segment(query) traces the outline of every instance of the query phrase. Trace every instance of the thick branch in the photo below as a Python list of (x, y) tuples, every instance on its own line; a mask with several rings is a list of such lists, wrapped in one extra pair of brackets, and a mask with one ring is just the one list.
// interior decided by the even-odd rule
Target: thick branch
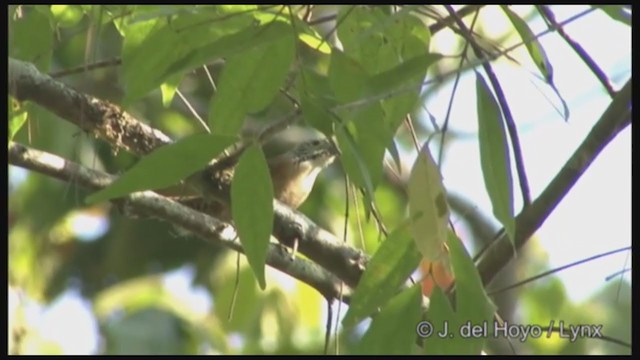
[[(9, 58), (9, 94), (20, 100), (31, 100), (56, 114), (60, 117), (75, 124), (84, 130), (102, 138), (117, 148), (123, 148), (137, 155), (145, 155), (160, 146), (171, 143), (169, 137), (141, 122), (116, 105), (76, 91), (40, 72), (31, 64)], [(368, 259), (365, 255), (355, 249), (345, 245), (330, 233), (320, 228), (305, 216), (274, 200), (274, 236), (284, 244), (292, 244), (297, 241), (301, 253), (336, 275), (352, 288), (356, 286)], [(197, 180), (195, 186), (202, 190), (207, 197), (222, 201), (228, 205), (229, 199), (228, 193), (224, 191), (230, 185), (207, 175), (205, 170), (190, 178)], [(202, 179), (206, 179), (207, 184), (202, 185)]]
[[(242, 246), (238, 240), (233, 226), (202, 213), (191, 209), (171, 200), (150, 191), (132, 193), (124, 198), (114, 200), (126, 214), (152, 216), (170, 222), (187, 230), (205, 240), (219, 244), (236, 251), (243, 252)], [(10, 164), (26, 168), (68, 182), (72, 181), (87, 189), (97, 190), (108, 186), (117, 177), (90, 169), (52, 154), (30, 148), (10, 141), (8, 151)], [(266, 260), (267, 264), (308, 284), (316, 289), (327, 298), (338, 298), (340, 289), (340, 280), (324, 269), (310, 261), (300, 258), (292, 258), (282, 247), (275, 244), (270, 244)], [(348, 302), (349, 297), (348, 293), (342, 298)]]
[(139, 155), (146, 155), (158, 147), (172, 142), (168, 136), (157, 130), (141, 122), (114, 104), (79, 92), (56, 80), (38, 71), (36, 67), (32, 64), (9, 58), (9, 94), (15, 97), (18, 101), (32, 100), (61, 118), (71, 122), (82, 129), (109, 142), (116, 150), (121, 148)]
[(516, 230), (514, 242), (515, 248), (504, 232), (482, 255), (478, 261), (477, 266), (484, 284), (488, 285), (495, 276), (509, 261), (518, 249), (520, 249), (543, 223), (603, 149), (619, 132), (631, 123), (631, 79), (630, 79), (617, 94), (609, 106), (584, 140), (560, 171), (549, 184), (538, 198), (522, 211), (516, 218)]

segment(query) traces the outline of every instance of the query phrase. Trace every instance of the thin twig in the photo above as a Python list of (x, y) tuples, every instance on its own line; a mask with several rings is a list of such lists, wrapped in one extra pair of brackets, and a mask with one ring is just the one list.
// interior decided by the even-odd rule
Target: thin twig
[(547, 276), (564, 270), (569, 268), (589, 262), (595, 260), (599, 258), (604, 257), (618, 253), (624, 251), (630, 251), (632, 247), (626, 247), (599, 254), (574, 262), (552, 269), (526, 279), (504, 287), (495, 290), (491, 290), (487, 291), (487, 295), (491, 296), (519, 287)]
[[(329, 110), (334, 112), (364, 106), (377, 101), (384, 100), (408, 91), (414, 91), (418, 85), (424, 87), (442, 82), (447, 78), (459, 72), (458, 68), (439, 75), (432, 79), (425, 80), (418, 84), (412, 84), (392, 90), (386, 93), (357, 100), (347, 103), (335, 106)], [(528, 39), (509, 47), (498, 53), (494, 54), (488, 54), (485, 58), (477, 60), (468, 64), (467, 68), (470, 69), (489, 61), (492, 61), (520, 47), (533, 41), (546, 34), (550, 33), (553, 29), (547, 29), (537, 34), (533, 39)], [(593, 11), (595, 8), (589, 8), (559, 23), (561, 25), (566, 25)]]
[(212, 89), (214, 93), (217, 92), (217, 87), (213, 78), (210, 71), (209, 70), (207, 64), (203, 65), (203, 69), (212, 87)]
[(355, 212), (358, 231), (358, 235), (360, 239), (362, 249), (366, 252), (366, 244), (364, 240), (364, 236), (362, 224), (361, 217), (359, 210), (359, 203), (357, 194), (357, 190), (355, 184), (352, 184), (351, 189), (351, 196), (353, 197), (354, 203), (354, 210)]
[(207, 133), (211, 133), (211, 131), (207, 124), (200, 116), (190, 103), (188, 100), (182, 93), (179, 89), (176, 89), (176, 93), (180, 98), (192, 114), (198, 121)]
[(94, 62), (90, 64), (82, 65), (76, 67), (49, 73), (49, 76), (53, 78), (58, 78), (67, 76), (79, 73), (90, 71), (101, 68), (117, 66), (121, 65), (122, 61), (120, 57), (115, 57), (115, 58)]
[(596, 77), (612, 99), (615, 96), (616, 92), (603, 70), (599, 66), (585, 50), (582, 46), (571, 38), (565, 31), (562, 25), (557, 23), (554, 13), (545, 5), (537, 5), (536, 7), (540, 13), (548, 22), (551, 26), (550, 27), (558, 32), (558, 33), (576, 53), (582, 60)]
[(631, 79), (629, 79), (616, 96), (585, 138), (562, 168), (541, 194), (530, 206), (523, 209), (521, 213), (516, 216), (516, 229), (515, 238), (510, 240), (504, 233), (486, 249), (477, 262), (477, 267), (484, 284), (489, 284), (494, 277), (508, 262), (516, 251), (521, 248), (541, 225), (563, 199), (599, 154), (614, 137), (631, 123)]
[[(489, 61), (485, 61), (482, 65), (490, 81), (503, 114), (505, 123), (510, 137), (522, 196), (524, 208), (531, 204), (530, 188), (526, 174), (520, 141), (516, 126), (508, 103), (506, 97)], [(482, 49), (476, 42), (474, 38), (469, 35), (469, 30), (461, 19), (455, 16), (455, 13), (450, 5), (444, 5), (450, 14), (456, 18), (456, 22), (458, 26), (463, 32), (467, 34), (467, 38), (476, 56), (481, 59), (486, 58)]]
[[(459, 81), (461, 77), (462, 71), (458, 71), (456, 74), (453, 85), (450, 99), (448, 105), (444, 123), (442, 127), (440, 148), (438, 156), (438, 163), (439, 171), (441, 168), (444, 149), (445, 140), (445, 136), (447, 132), (450, 118), (450, 114), (452, 109), (455, 96)], [(458, 69), (461, 70), (464, 63), (466, 59), (469, 46), (469, 41), (466, 41), (464, 45), (459, 64)], [(470, 31), (473, 31), (473, 29), (479, 14), (479, 11), (475, 13), (475, 14), (470, 27)]]
[(240, 283), (240, 252), (236, 252), (236, 268), (234, 286), (228, 314), (227, 321), (231, 321), (233, 317), (234, 312), (238, 294)]

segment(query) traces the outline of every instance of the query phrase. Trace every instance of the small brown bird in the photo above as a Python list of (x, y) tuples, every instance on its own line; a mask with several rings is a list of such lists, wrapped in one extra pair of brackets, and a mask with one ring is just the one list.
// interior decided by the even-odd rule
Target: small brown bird
[[(297, 144), (290, 150), (278, 155), (266, 158), (272, 179), (274, 198), (292, 208), (297, 209), (307, 198), (312, 190), (316, 179), (319, 173), (334, 161), (338, 151), (328, 139), (312, 139)], [(176, 200), (185, 205), (217, 217), (225, 222), (231, 219), (229, 208), (220, 203), (214, 202), (205, 202), (201, 197), (184, 197)], [(233, 176), (233, 166), (222, 171), (220, 176), (224, 177), (223, 182), (230, 183)]]
[(270, 170), (274, 192), (274, 198), (294, 209), (298, 208), (307, 198), (312, 190), (318, 174), (325, 168), (333, 162), (337, 154), (337, 151), (331, 142), (325, 139), (321, 140), (316, 139), (303, 142), (299, 144), (289, 151), (268, 160), (268, 165)]

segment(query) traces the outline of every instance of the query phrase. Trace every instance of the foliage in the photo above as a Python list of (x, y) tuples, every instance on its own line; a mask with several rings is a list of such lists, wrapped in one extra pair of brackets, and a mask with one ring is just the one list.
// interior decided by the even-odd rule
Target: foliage
[[(468, 250), (477, 234), (454, 235), (447, 227), (447, 209), (461, 212), (445, 202), (441, 151), (460, 134), (445, 134), (449, 117), (439, 126), (429, 126), (420, 108), (455, 75), (475, 70), (478, 150), (485, 189), (495, 217), (512, 241), (516, 236), (516, 193), (529, 191), (512, 185), (527, 175), (511, 171), (522, 160), (515, 146), (509, 104), (480, 55), (457, 67), (432, 41), (439, 31), (459, 34), (457, 47), (466, 56), (468, 30), (455, 21), (464, 19), (486, 60), (509, 56), (501, 39), (488, 39), (468, 21), (483, 8), (463, 7), (451, 19), (442, 6), (315, 6), (312, 21), (306, 18), (310, 6), (250, 5), (14, 5), (9, 7), (9, 57), (31, 62), (43, 73), (49, 72), (80, 91), (111, 101), (178, 141), (140, 159), (84, 134), (41, 106), (9, 100), (9, 139), (48, 151), (98, 170), (121, 175), (114, 185), (95, 193), (30, 172), (25, 176), (17, 167), (9, 167), (9, 287), (47, 305), (72, 288), (91, 302), (107, 354), (284, 353), (322, 353), (326, 302), (315, 290), (265, 266), (273, 214), (271, 184), (264, 152), (243, 129), (282, 121), (299, 108), (302, 124), (334, 138), (341, 152), (340, 161), (323, 174), (308, 201), (299, 210), (335, 234), (342, 233), (344, 202), (357, 197), (346, 222), (349, 244), (372, 256), (357, 288), (349, 292), (351, 303), (338, 334), (340, 353), (433, 354), (500, 352), (485, 338), (420, 339), (414, 328), (424, 321), (458, 328), (468, 323), (493, 323), (494, 299), (488, 297)], [(104, 201), (132, 192), (175, 185), (241, 138), (252, 142), (240, 159), (231, 189), (232, 215), (249, 262), (225, 248), (198, 239), (156, 219), (128, 219)], [(560, 315), (549, 310), (560, 303), (568, 323), (606, 322), (608, 318), (586, 314), (590, 305), (571, 303), (555, 278), (523, 294), (528, 322), (543, 323)], [(527, 14), (508, 6), (500, 6), (501, 14), (512, 24), (509, 34), (522, 40), (537, 77), (565, 103), (554, 83), (553, 54), (542, 46)], [(449, 263), (457, 281), (454, 293), (436, 287), (427, 306), (418, 285), (409, 286), (408, 276), (429, 276), (415, 271), (421, 258), (435, 251)], [(624, 353), (627, 349), (585, 341), (573, 344), (552, 342), (535, 339), (518, 351), (539, 353)], [(13, 352), (56, 352), (49, 346), (10, 335)], [(630, 26), (624, 6), (594, 6), (620, 26)], [(193, 281), (188, 290), (172, 291), (163, 278), (174, 270)], [(400, 175), (401, 185), (393, 182), (394, 169), (407, 168), (409, 156), (420, 152), (410, 176)], [(630, 305), (623, 302), (606, 311), (611, 317), (629, 321)], [(195, 293), (207, 299), (210, 306), (195, 311), (182, 293)], [(176, 96), (184, 93), (203, 121), (199, 123)], [(88, 71), (90, 63), (114, 57), (114, 63)], [(601, 306), (614, 290), (609, 286), (592, 306)], [(630, 329), (609, 334), (630, 342)], [(78, 74), (56, 74), (56, 71), (87, 66)], [(32, 332), (25, 320), (14, 320), (11, 331), (22, 326)], [(426, 224), (441, 224), (436, 236), (432, 236)], [(346, 311), (334, 301), (332, 311)], [(345, 187), (339, 169), (350, 179)]]

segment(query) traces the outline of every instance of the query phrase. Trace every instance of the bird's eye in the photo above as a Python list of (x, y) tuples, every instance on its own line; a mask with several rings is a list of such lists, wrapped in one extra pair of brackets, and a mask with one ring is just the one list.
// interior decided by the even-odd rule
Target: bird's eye
[(321, 141), (319, 140), (313, 140), (311, 144), (314, 146), (316, 146), (320, 145)]

